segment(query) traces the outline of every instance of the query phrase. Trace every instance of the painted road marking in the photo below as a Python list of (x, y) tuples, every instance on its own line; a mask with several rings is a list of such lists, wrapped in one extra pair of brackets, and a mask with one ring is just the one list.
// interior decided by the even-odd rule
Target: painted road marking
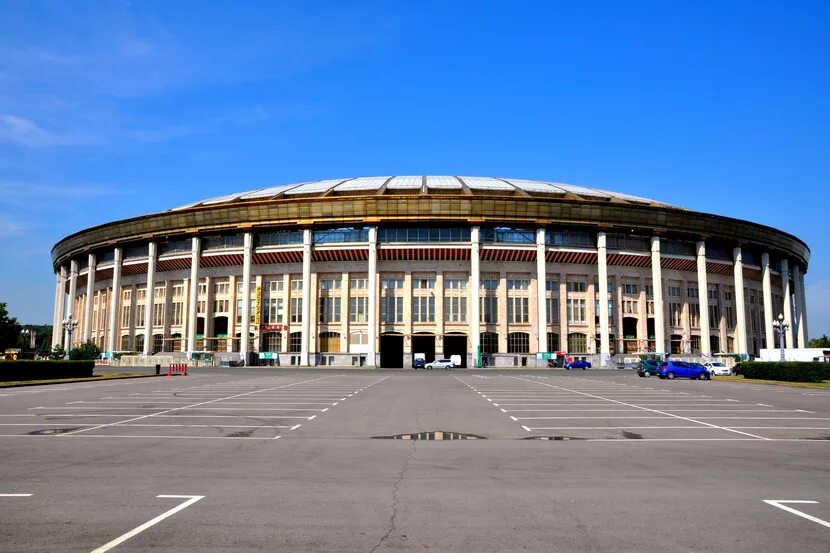
[[(58, 434), (54, 436), (69, 436), (102, 428), (135, 421), (154, 416), (166, 414), (184, 409), (196, 407), (203, 405), (217, 402), (220, 399), (215, 399), (181, 407), (177, 407), (172, 409), (131, 418), (123, 421), (104, 424), (94, 427), (80, 429), (76, 431), (63, 434)], [(241, 397), (261, 391), (266, 391), (293, 386), (310, 382), (321, 380), (327, 378), (332, 378), (332, 376), (326, 376), (299, 382), (267, 388), (243, 393), (221, 399), (231, 399), (237, 397)]]
[(167, 511), (145, 523), (92, 551), (91, 553), (103, 553), (113, 548), (167, 518), (173, 515), (199, 501), (205, 497), (200, 495), (158, 495), (157, 498), (177, 498), (188, 499), (176, 507)]
[(34, 494), (20, 493), (0, 493), (0, 497), (30, 497)]
[(830, 522), (828, 522), (798, 510), (787, 506), (786, 504), (818, 504), (818, 501), (808, 500), (762, 500), (768, 504), (806, 519), (826, 527), (830, 529)]
[(573, 392), (581, 395), (598, 399), (605, 399), (611, 402), (671, 417), (702, 425), (720, 429), (726, 431), (744, 435), (760, 440), (771, 440), (769, 438), (713, 424), (674, 414), (667, 412), (640, 406), (613, 399), (605, 398), (601, 396), (544, 383), (517, 377), (507, 377), (542, 385), (561, 390)]

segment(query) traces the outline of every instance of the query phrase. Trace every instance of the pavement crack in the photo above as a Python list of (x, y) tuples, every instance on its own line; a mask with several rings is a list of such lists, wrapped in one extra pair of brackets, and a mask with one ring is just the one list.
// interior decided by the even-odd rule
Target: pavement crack
[(373, 553), (379, 549), (388, 539), (391, 534), (396, 528), (399, 503), (399, 490), (416, 450), (416, 441), (411, 441), (411, 448), (409, 453), (403, 463), (397, 478), (393, 486), (392, 495), (392, 501), (391, 512), (389, 520), (389, 527), (385, 533), (370, 551), (369, 553)]

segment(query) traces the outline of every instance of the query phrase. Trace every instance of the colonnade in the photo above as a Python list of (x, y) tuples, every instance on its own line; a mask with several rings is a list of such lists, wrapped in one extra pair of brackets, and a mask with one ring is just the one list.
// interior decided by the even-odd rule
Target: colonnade
[[(807, 347), (806, 304), (804, 293), (804, 276), (797, 264), (792, 265), (792, 288), (790, 284), (790, 267), (787, 259), (782, 259), (780, 269), (785, 318), (791, 323), (785, 339), (788, 346)], [(608, 261), (608, 240), (605, 232), (598, 232), (596, 241), (599, 333), (599, 353), (604, 363), (611, 355), (609, 322)], [(544, 331), (548, 326), (546, 293), (548, 244), (546, 229), (540, 228), (535, 233), (537, 351), (547, 351), (547, 335)], [(476, 226), (471, 228), (470, 253), (470, 299), (471, 303), (470, 342), (473, 356), (480, 348), (481, 320), (481, 258), (482, 248), (480, 228)], [(658, 352), (666, 352), (665, 313), (663, 301), (663, 274), (660, 236), (650, 238), (650, 256), (655, 345)], [(378, 338), (378, 315), (374, 308), (378, 292), (378, 254), (377, 227), (370, 227), (368, 233), (368, 306), (368, 361), (371, 366), (376, 358)], [(307, 366), (310, 356), (309, 346), (312, 327), (310, 300), (314, 291), (310, 289), (312, 269), (312, 230), (304, 229), (302, 243), (302, 334), (300, 363)], [(61, 265), (56, 275), (54, 328), (58, 330), (64, 317), (76, 317), (74, 312), (79, 273), (78, 260), (72, 259), (67, 266)], [(702, 240), (696, 243), (695, 256), (700, 317), (700, 352), (707, 355), (713, 354), (709, 336), (709, 303), (706, 243)], [(735, 247), (732, 253), (733, 260), (736, 348), (740, 353), (748, 352), (743, 257), (742, 247)], [(249, 349), (250, 315), (250, 286), (254, 247), (254, 234), (249, 232), (244, 234), (242, 252), (242, 304), (240, 356), (246, 359)], [(197, 308), (201, 252), (201, 238), (193, 237), (191, 241), (189, 303), (187, 314), (187, 352), (194, 351), (196, 346)], [(114, 352), (117, 346), (120, 294), (124, 253), (123, 248), (115, 247), (112, 265), (112, 298), (108, 307), (109, 316), (107, 349)], [(158, 244), (152, 241), (148, 245), (143, 355), (151, 354), (153, 327), (153, 308)], [(774, 347), (775, 342), (772, 321), (776, 315), (772, 294), (772, 272), (769, 252), (761, 255), (762, 282), (763, 330), (767, 348)], [(100, 265), (95, 254), (88, 254), (84, 324), (80, 336), (85, 340), (91, 337), (92, 301), (96, 270)], [(68, 335), (62, 340), (58, 331), (53, 333), (53, 346), (68, 343)], [(64, 294), (68, 285), (68, 302)]]

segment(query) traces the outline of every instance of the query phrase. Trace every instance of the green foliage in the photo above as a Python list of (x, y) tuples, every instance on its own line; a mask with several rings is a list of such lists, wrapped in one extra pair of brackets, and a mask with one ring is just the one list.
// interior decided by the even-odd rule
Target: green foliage
[(101, 351), (97, 345), (91, 340), (89, 340), (70, 350), (69, 354), (70, 360), (94, 360), (99, 358)]
[(756, 379), (795, 382), (821, 382), (830, 378), (830, 364), (817, 362), (742, 362), (735, 367), (735, 373), (750, 379)]
[(36, 348), (35, 353), (38, 357), (45, 358), (51, 356), (51, 350), (46, 342), (43, 342)]
[(90, 377), (93, 375), (94, 361), (55, 361), (45, 360), (27, 361), (0, 361), (0, 381), (45, 380), (49, 379)]
[(59, 360), (64, 358), (66, 354), (65, 350), (62, 346), (58, 344), (51, 351), (49, 355), (51, 360)]
[(808, 347), (813, 348), (830, 348), (830, 339), (827, 335), (823, 335), (819, 338), (814, 338), (809, 340)]
[(7, 306), (6, 302), (0, 302), (0, 354), (7, 348), (16, 347), (20, 336), (21, 326), (18, 324), (17, 319), (8, 315)]

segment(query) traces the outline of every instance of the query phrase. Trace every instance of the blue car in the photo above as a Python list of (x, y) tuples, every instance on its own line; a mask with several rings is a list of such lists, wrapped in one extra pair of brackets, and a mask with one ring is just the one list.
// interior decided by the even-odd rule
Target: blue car
[(586, 360), (576, 360), (565, 364), (565, 370), (576, 369), (582, 369), (584, 370), (592, 366), (590, 362)]
[(671, 380), (678, 377), (702, 380), (709, 380), (711, 376), (710, 372), (702, 365), (698, 363), (679, 361), (667, 361), (661, 365), (658, 371), (659, 378)]

